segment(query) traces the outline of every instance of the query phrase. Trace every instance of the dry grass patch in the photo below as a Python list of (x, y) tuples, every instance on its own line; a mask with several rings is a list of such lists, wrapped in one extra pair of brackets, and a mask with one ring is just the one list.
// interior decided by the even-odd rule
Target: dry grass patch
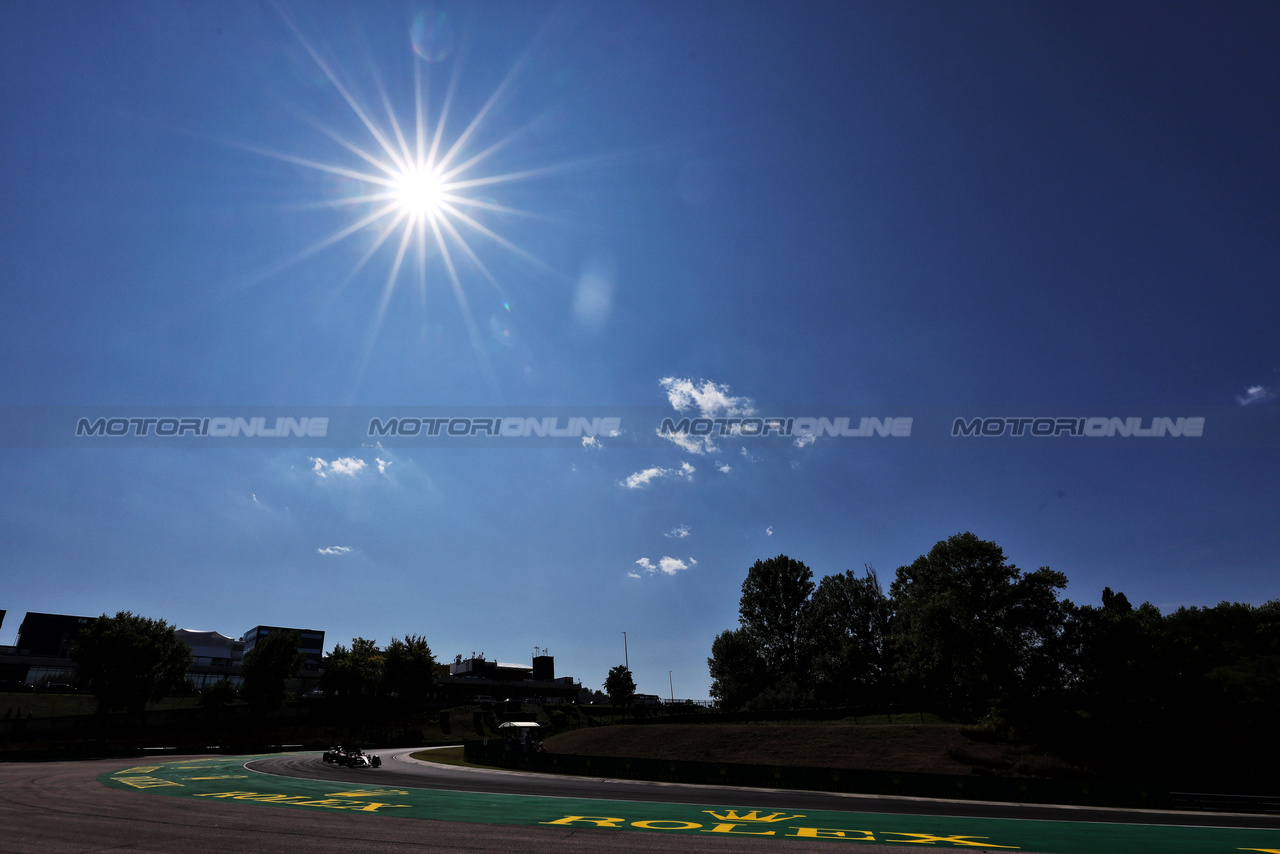
[(1040, 756), (1031, 762), (1021, 747), (985, 738), (982, 734), (958, 725), (868, 725), (814, 724), (779, 726), (748, 724), (658, 724), (650, 725), (624, 725), (578, 730), (547, 738), (546, 750), (557, 753), (718, 762), (949, 774), (993, 774), (1003, 776), (1036, 776), (1048, 772), (1053, 776), (1065, 776), (1066, 767)]

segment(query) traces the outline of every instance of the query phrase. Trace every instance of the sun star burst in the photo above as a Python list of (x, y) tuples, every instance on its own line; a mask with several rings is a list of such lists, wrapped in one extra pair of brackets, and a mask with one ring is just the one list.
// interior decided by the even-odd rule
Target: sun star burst
[(360, 372), (364, 369), (394, 293), (411, 255), (421, 305), (426, 305), (429, 282), (442, 278), (454, 300), (479, 358), (485, 359), (481, 336), (464, 288), (459, 262), (466, 259), (461, 272), (477, 272), (493, 287), (495, 304), (508, 304), (508, 295), (480, 256), (480, 243), (498, 247), (544, 274), (557, 275), (550, 267), (481, 221), (492, 214), (544, 218), (478, 195), (506, 184), (562, 172), (569, 164), (506, 172), (484, 171), (498, 153), (523, 134), (519, 128), (476, 151), (473, 144), (484, 121), (494, 118), (498, 101), (511, 84), (522, 63), (518, 61), (468, 123), (446, 144), (445, 130), (458, 81), (456, 66), (441, 108), (433, 120), (428, 114), (423, 79), (424, 59), (414, 58), (412, 123), (398, 116), (376, 70), (374, 76), (384, 118), (375, 120), (376, 109), (356, 97), (332, 64), (328, 62), (287, 16), (285, 22), (367, 133), (366, 142), (353, 141), (328, 123), (304, 116), (309, 123), (353, 157), (346, 162), (311, 159), (254, 145), (241, 147), (303, 167), (349, 180), (350, 190), (342, 196), (312, 206), (352, 210), (353, 215), (347, 224), (258, 277), (266, 278), (362, 231), (374, 229), (375, 237), (338, 287), (347, 287), (385, 245), (391, 253)]

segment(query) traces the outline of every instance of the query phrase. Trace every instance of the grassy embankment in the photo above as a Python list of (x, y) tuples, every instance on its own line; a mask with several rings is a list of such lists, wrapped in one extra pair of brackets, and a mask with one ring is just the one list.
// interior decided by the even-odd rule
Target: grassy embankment
[[(916, 716), (910, 724), (900, 715), (893, 724), (883, 717), (824, 723), (755, 724), (626, 724), (578, 729), (549, 736), (545, 741), (546, 750), (553, 753), (641, 758), (965, 775), (976, 774), (1018, 777), (1077, 777), (1080, 773), (1056, 758), (1022, 745), (1011, 743), (982, 728), (956, 725), (926, 714), (923, 725)], [(463, 765), (460, 748), (420, 754), (418, 758)]]
[[(628, 724), (625, 711), (612, 717), (599, 708), (588, 718), (576, 707), (556, 708), (550, 716), (540, 706), (522, 706), (526, 716), (543, 724), (545, 732), (562, 731), (545, 739), (546, 750), (556, 753), (667, 759), (954, 774), (994, 774), (1008, 776), (1075, 776), (1073, 770), (1054, 758), (999, 739), (985, 730), (951, 724), (932, 716), (895, 716), (892, 722), (883, 716), (838, 722), (773, 724)], [(497, 736), (497, 717), (486, 707), (468, 706), (419, 716), (409, 730), (424, 743)], [(43, 718), (94, 713), (94, 697), (81, 694), (0, 693), (0, 715)], [(288, 729), (286, 740), (340, 740), (351, 735), (330, 724), (298, 722)], [(199, 698), (175, 698), (148, 705), (150, 711), (199, 708)], [(426, 753), (421, 758), (463, 765), (460, 748)]]

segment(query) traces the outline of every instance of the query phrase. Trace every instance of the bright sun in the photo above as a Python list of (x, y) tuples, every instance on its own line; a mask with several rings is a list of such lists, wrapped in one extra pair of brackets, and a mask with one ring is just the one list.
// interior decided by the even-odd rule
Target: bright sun
[(512, 79), (510, 75), (451, 142), (446, 144), (444, 129), (455, 87), (452, 83), (434, 123), (427, 115), (421, 61), (414, 64), (414, 109), (407, 122), (397, 115), (384, 89), (379, 100), (385, 113), (385, 125), (375, 121), (370, 108), (360, 101), (297, 28), (286, 18), (297, 38), (368, 133), (370, 139), (363, 144), (343, 137), (337, 130), (316, 122), (320, 131), (358, 159), (353, 165), (313, 160), (256, 146), (244, 147), (295, 164), (358, 182), (356, 192), (324, 202), (324, 207), (347, 207), (358, 211), (352, 222), (281, 264), (286, 267), (368, 227), (377, 229), (373, 244), (357, 264), (352, 277), (384, 243), (394, 247), (394, 255), (382, 291), (376, 323), (380, 322), (410, 248), (416, 247), (419, 292), (426, 291), (427, 244), (433, 244), (451, 288), (465, 313), (465, 299), (455, 256), (459, 254), (500, 292), (497, 281), (472, 245), (476, 240), (493, 242), (546, 272), (545, 264), (487, 227), (477, 217), (484, 213), (526, 217), (533, 214), (474, 196), (477, 190), (558, 172), (561, 166), (496, 174), (485, 170), (486, 161), (520, 135), (518, 129), (470, 155), (464, 152)]
[(395, 201), (400, 211), (412, 217), (421, 218), (433, 218), (440, 214), (445, 189), (442, 180), (436, 171), (420, 165), (413, 165), (394, 178), (392, 189)]
[[(441, 272), (479, 356), (483, 357), (480, 333), (467, 298), (461, 274), (474, 270), (492, 286), (499, 303), (507, 307), (506, 293), (473, 244), (493, 243), (546, 275), (557, 275), (549, 266), (482, 222), (486, 214), (507, 217), (531, 217), (536, 215), (476, 195), (479, 191), (566, 171), (570, 164), (504, 172), (493, 170), (493, 157), (521, 135), (519, 128), (482, 147), (475, 146), (481, 125), (496, 114), (495, 107), (515, 78), (514, 69), (449, 143), (444, 133), (457, 81), (456, 73), (437, 114), (429, 117), (421, 61), (414, 61), (413, 110), (408, 116), (398, 115), (379, 80), (379, 98), (369, 105), (362, 101), (286, 16), (287, 24), (369, 136), (363, 143), (343, 136), (337, 129), (316, 121), (312, 124), (349, 154), (340, 161), (324, 162), (245, 143), (243, 148), (353, 182), (352, 193), (323, 201), (322, 207), (354, 210), (351, 221), (260, 276), (264, 278), (359, 232), (372, 232), (372, 241), (341, 284), (351, 281), (385, 244), (393, 253), (380, 291), (368, 345), (371, 349), (404, 266), (416, 255), (416, 284), (422, 305), (427, 303), (429, 256), (435, 281)], [(379, 102), (384, 116), (381, 122), (374, 119)]]

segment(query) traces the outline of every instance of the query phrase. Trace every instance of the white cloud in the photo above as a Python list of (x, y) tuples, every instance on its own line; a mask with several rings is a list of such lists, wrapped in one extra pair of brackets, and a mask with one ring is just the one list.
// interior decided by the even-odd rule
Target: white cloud
[(341, 546), (333, 546), (329, 547), (316, 549), (318, 553), (324, 555), (344, 555), (349, 553), (353, 550), (349, 547)]
[(332, 471), (337, 474), (355, 475), (366, 467), (365, 461), (355, 458), (348, 457), (335, 459), (331, 465)]
[(385, 474), (387, 467), (392, 464), (392, 461), (386, 460), (379, 458), (375, 458), (377, 465), (379, 474)]
[(365, 461), (350, 457), (334, 459), (331, 463), (319, 458), (308, 458), (313, 464), (313, 472), (323, 478), (327, 478), (330, 473), (347, 475), (353, 477), (366, 467)]
[(696, 564), (696, 560), (690, 558), (690, 562), (687, 564), (682, 560), (666, 556), (664, 556), (659, 562), (658, 570), (668, 575), (675, 575), (678, 571), (685, 570)]
[(1276, 392), (1261, 385), (1256, 385), (1248, 388), (1244, 396), (1238, 395), (1236, 399), (1240, 406), (1245, 406), (1264, 402), (1276, 398)]
[(727, 385), (714, 383), (708, 380), (702, 380), (700, 385), (689, 379), (668, 377), (660, 379), (660, 384), (666, 392), (670, 403), (678, 411), (682, 412), (695, 405), (703, 418), (743, 416), (755, 414), (754, 404), (749, 398), (731, 396)]
[(620, 483), (628, 488), (633, 489), (644, 487), (654, 480), (667, 477), (682, 477), (687, 480), (691, 479), (696, 468), (684, 461), (678, 469), (669, 469), (658, 467), (652, 467), (633, 474)]
[(583, 436), (582, 443), (583, 448), (588, 449), (600, 449), (604, 447), (602, 443), (594, 436)]
[(669, 538), (684, 538), (690, 536), (690, 527), (686, 524), (682, 524), (663, 535)]
[(628, 571), (627, 577), (634, 578), (638, 579), (643, 577), (634, 571)]
[(770, 526), (766, 528), (766, 535), (768, 536), (772, 536), (773, 534), (773, 530), (772, 526)]
[(690, 557), (687, 564), (684, 560), (667, 556), (663, 556), (656, 565), (646, 557), (637, 560), (636, 564), (650, 573), (660, 572), (673, 577), (677, 572), (696, 566), (697, 561)]
[(634, 489), (646, 486), (654, 479), (664, 476), (668, 470), (657, 467), (651, 467), (640, 472), (634, 473), (621, 482), (628, 488)]
[(717, 447), (711, 436), (695, 436), (688, 434), (670, 432), (672, 433), (659, 433), (658, 435), (670, 441), (686, 451), (699, 455), (717, 450)]
[[(711, 381), (664, 377), (659, 382), (676, 412), (683, 412), (696, 407), (699, 417), (708, 418), (746, 416), (756, 413), (754, 402), (749, 398), (729, 395), (729, 386)], [(671, 433), (658, 433), (689, 453), (702, 454), (718, 449), (711, 437)]]
[(755, 456), (750, 453), (746, 447), (742, 447), (740, 450), (741, 455), (749, 462), (757, 462), (760, 458)]
[(793, 442), (794, 446), (798, 448), (801, 448), (809, 446), (815, 443), (817, 437), (815, 433), (808, 433), (796, 437)]
[(731, 467), (729, 464), (722, 462), (717, 462), (716, 467), (721, 473), (726, 474), (731, 471)]

